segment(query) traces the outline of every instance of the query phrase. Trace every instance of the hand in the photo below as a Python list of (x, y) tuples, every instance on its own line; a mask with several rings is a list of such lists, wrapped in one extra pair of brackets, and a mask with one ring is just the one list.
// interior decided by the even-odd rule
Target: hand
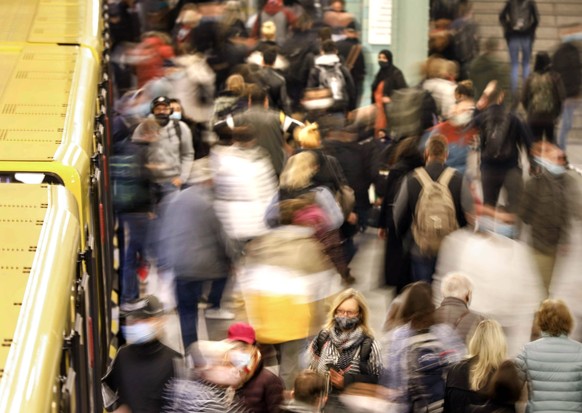
[(344, 388), (344, 376), (340, 373), (335, 370), (331, 369), (328, 371), (330, 372), (330, 376), (331, 382), (334, 388), (340, 389), (340, 390)]
[(178, 177), (174, 178), (173, 178), (171, 182), (175, 187), (180, 188), (182, 185), (182, 180)]
[(386, 96), (385, 96), (383, 97), (382, 98), (382, 102), (385, 104), (391, 103), (391, 98)]
[(382, 228), (379, 228), (378, 231), (378, 238), (382, 240), (386, 240), (387, 236), (386, 236), (387, 234), (386, 229)]
[(348, 217), (347, 220), (348, 223), (354, 225), (357, 223), (358, 215), (353, 212), (351, 212)]

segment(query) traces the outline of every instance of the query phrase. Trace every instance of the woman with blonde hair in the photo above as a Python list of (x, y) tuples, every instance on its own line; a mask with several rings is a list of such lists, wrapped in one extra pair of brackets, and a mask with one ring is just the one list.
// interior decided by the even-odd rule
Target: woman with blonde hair
[(354, 289), (347, 289), (337, 296), (331, 307), (326, 324), (309, 346), (310, 364), (311, 369), (321, 374), (329, 374), (332, 386), (330, 397), (336, 395), (349, 385), (356, 382), (377, 383), (382, 367), (380, 348), (369, 326), (369, 309), (362, 294)]
[(506, 339), (501, 326), (496, 320), (482, 320), (478, 325), (469, 343), (469, 354), (468, 358), (454, 365), (448, 373), (445, 393), (444, 412), (465, 412), (466, 405), (475, 404), (484, 404), (487, 400), (487, 392), (492, 376), (507, 356), (507, 346)]

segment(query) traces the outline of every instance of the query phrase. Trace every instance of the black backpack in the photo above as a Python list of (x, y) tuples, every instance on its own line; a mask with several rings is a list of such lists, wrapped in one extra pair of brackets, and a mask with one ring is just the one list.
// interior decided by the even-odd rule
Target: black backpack
[(512, 144), (508, 141), (507, 137), (511, 122), (511, 115), (507, 114), (503, 114), (502, 120), (489, 111), (485, 113), (484, 124), (482, 129), (485, 139), (481, 138), (482, 140), (481, 155), (482, 159), (492, 160), (502, 162), (509, 159), (513, 152)]

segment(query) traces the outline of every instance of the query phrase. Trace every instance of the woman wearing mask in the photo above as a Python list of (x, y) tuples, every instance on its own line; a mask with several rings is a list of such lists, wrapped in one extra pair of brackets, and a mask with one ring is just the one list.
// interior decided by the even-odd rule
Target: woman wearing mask
[(311, 369), (321, 374), (329, 374), (332, 387), (329, 404), (333, 404), (342, 390), (351, 384), (356, 382), (377, 383), (382, 367), (379, 344), (374, 338), (368, 323), (369, 310), (362, 294), (353, 289), (348, 289), (337, 296), (330, 310), (327, 323), (309, 346), (310, 364)]
[(389, 103), (393, 91), (408, 87), (404, 77), (400, 69), (393, 65), (393, 56), (391, 51), (384, 49), (378, 55), (378, 64), (380, 68), (372, 84), (372, 103), (377, 107), (377, 112), (375, 130), (377, 135), (378, 131), (387, 127), (387, 119), (385, 111), (385, 104)]
[(445, 392), (444, 413), (464, 413), (467, 405), (474, 404), (484, 404), (487, 400), (486, 392), (492, 376), (507, 356), (507, 343), (500, 324), (494, 320), (484, 320), (477, 327), (472, 338), (469, 343), (469, 358), (454, 365), (448, 373)]

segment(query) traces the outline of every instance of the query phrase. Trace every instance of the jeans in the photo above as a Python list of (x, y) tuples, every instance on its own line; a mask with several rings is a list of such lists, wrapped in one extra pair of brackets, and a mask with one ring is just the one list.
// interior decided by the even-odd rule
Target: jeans
[(139, 260), (145, 258), (147, 248), (148, 230), (150, 224), (150, 220), (147, 213), (124, 213), (119, 216), (120, 225), (123, 229), (124, 236), (123, 249), (123, 265), (121, 273), (121, 283), (120, 287), (121, 293), (121, 304), (139, 297), (139, 287), (137, 275), (137, 271)]
[[(177, 277), (176, 280), (176, 289), (177, 305), (179, 316), (183, 342), (185, 351), (187, 351), (190, 345), (198, 340), (197, 330), (198, 320), (198, 303), (203, 291), (204, 280), (191, 280)], [(221, 296), (227, 281), (227, 277), (216, 280), (213, 280), (213, 286), (209, 299), (210, 302), (216, 301), (216, 296), (220, 289), (214, 287), (214, 281), (218, 286), (222, 285)], [(220, 303), (220, 297), (218, 297), (218, 303)], [(218, 282), (222, 279), (222, 283)]]
[(561, 123), (560, 130), (558, 137), (557, 143), (560, 148), (564, 151), (566, 150), (567, 142), (567, 136), (572, 127), (573, 118), (575, 110), (582, 104), (582, 100), (575, 98), (567, 98), (563, 103), (563, 107)]
[(531, 36), (525, 35), (513, 35), (508, 39), (508, 44), (511, 63), (511, 88), (514, 95), (517, 91), (518, 87), (519, 57), (520, 50), (522, 57), (522, 65), (523, 79), (526, 79), (529, 75), (530, 70), (529, 67), (532, 50), (533, 40)]
[(432, 279), (436, 268), (437, 257), (426, 257), (414, 254), (411, 254), (412, 281), (413, 282), (424, 281), (430, 284), (432, 283)]

